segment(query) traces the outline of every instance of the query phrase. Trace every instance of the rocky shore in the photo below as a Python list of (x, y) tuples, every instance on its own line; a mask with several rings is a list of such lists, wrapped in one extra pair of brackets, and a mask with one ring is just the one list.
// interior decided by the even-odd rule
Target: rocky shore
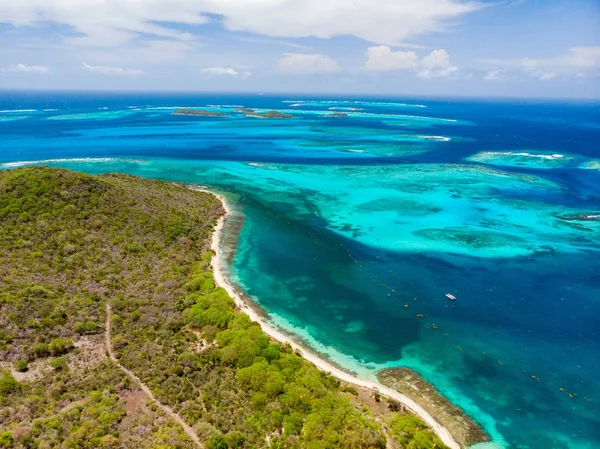
[(383, 370), (378, 373), (378, 379), (384, 385), (399, 392), (413, 400), (417, 403), (451, 433), (455, 440), (464, 448), (474, 444), (490, 441), (490, 437), (484, 432), (481, 426), (472, 420), (469, 416), (443, 396), (429, 383), (413, 371), (407, 368), (398, 367)]

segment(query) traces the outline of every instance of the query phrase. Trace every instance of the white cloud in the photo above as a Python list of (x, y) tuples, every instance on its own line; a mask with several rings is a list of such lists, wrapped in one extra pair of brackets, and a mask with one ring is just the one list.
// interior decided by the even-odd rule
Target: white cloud
[(11, 65), (8, 69), (8, 71), (13, 72), (34, 73), (41, 74), (45, 74), (49, 73), (49, 68), (44, 66), (30, 66), (23, 64), (17, 64)]
[(168, 27), (157, 25), (156, 22), (169, 22), (192, 25), (208, 23), (208, 17), (198, 14), (198, 5), (193, 0), (181, 0), (174, 3), (168, 0), (151, 0), (131, 2), (123, 2), (115, 0), (30, 0), (24, 1), (0, 0), (0, 22), (11, 24), (15, 26), (31, 26), (51, 22), (67, 25), (84, 36), (72, 38), (71, 42), (95, 46), (116, 46), (136, 37), (140, 34), (151, 35), (184, 40), (189, 39), (190, 35)]
[(258, 38), (243, 36), (234, 36), (234, 39), (245, 42), (260, 44), (273, 45), (277, 45), (289, 47), (302, 52), (307, 52), (312, 50), (312, 47), (311, 47), (293, 42), (289, 42), (285, 41), (268, 38)]
[(417, 76), (423, 78), (436, 78), (449, 76), (458, 71), (457, 67), (451, 65), (450, 61), (450, 57), (446, 50), (442, 49), (434, 50), (432, 52), (420, 59), (418, 55), (412, 51), (393, 51), (389, 46), (381, 45), (382, 46), (370, 47), (367, 51), (367, 60), (363, 68), (364, 70), (372, 72), (382, 72), (406, 70), (417, 70)]
[(244, 79), (252, 75), (252, 73), (248, 71), (241, 71), (237, 69), (230, 67), (210, 67), (208, 68), (200, 69), (200, 72), (210, 75), (219, 76), (225, 76), (240, 77)]
[(454, 66), (450, 66), (445, 68), (425, 68), (418, 72), (417, 76), (424, 79), (448, 77), (457, 74), (458, 68)]
[(173, 23), (191, 25), (199, 25), (215, 20), (213, 15), (217, 15), (227, 29), (277, 37), (313, 37), (326, 38), (341, 35), (351, 35), (373, 42), (390, 45), (398, 45), (409, 39), (429, 33), (442, 31), (459, 17), (482, 8), (485, 2), (468, 0), (393, 0), (384, 1), (362, 0), (263, 0), (259, 1), (237, 0), (153, 0), (135, 1), (101, 0), (0, 0), (0, 21), (17, 26), (28, 26), (51, 22), (68, 25), (84, 36), (74, 39), (85, 45), (114, 46), (143, 34), (183, 40), (192, 38), (189, 34), (159, 23)]
[(533, 77), (537, 78), (543, 81), (553, 79), (557, 77), (560, 72), (564, 75), (576, 76), (584, 70), (589, 71), (600, 70), (600, 47), (577, 47), (570, 49), (566, 55), (556, 57), (535, 59), (531, 58), (525, 58), (520, 61), (520, 66)]
[(591, 68), (600, 66), (600, 46), (594, 47), (580, 47), (570, 48), (568, 54), (560, 57), (536, 60), (539, 65), (548, 66), (564, 66), (584, 68), (586, 67)]
[(278, 61), (277, 71), (281, 73), (298, 75), (321, 74), (328, 74), (338, 72), (340, 68), (337, 62), (325, 55), (319, 54), (311, 54), (289, 53)]
[(370, 47), (367, 51), (367, 60), (363, 68), (368, 71), (379, 72), (393, 71), (416, 68), (418, 65), (418, 58), (415, 52), (411, 51), (392, 51), (389, 46), (381, 45), (382, 46)]
[(236, 69), (227, 67), (213, 67), (209, 68), (201, 69), (200, 71), (207, 74), (216, 75), (224, 75), (235, 76), (239, 75), (239, 73)]
[(507, 78), (506, 72), (501, 70), (495, 69), (496, 70), (491, 70), (485, 73), (484, 78), (484, 80), (489, 81), (496, 81), (503, 80)]
[(446, 68), (450, 67), (450, 57), (446, 50), (442, 49), (437, 49), (439, 50), (434, 50), (428, 55), (423, 58), (420, 63), (422, 67), (427, 68)]
[(450, 64), (450, 57), (446, 50), (442, 49), (434, 50), (428, 55), (423, 58), (420, 62), (422, 69), (418, 74), (419, 77), (424, 78), (437, 78), (450, 76), (456, 73), (458, 69)]
[[(480, 60), (481, 63), (494, 66), (493, 70), (489, 71), (484, 75), (484, 79), (489, 80), (505, 79), (509, 76), (508, 72), (512, 72), (512, 77), (521, 76), (527, 76), (544, 81), (554, 79), (558, 77), (573, 77), (580, 78), (583, 76), (600, 76), (600, 47), (580, 47), (570, 48), (567, 53), (560, 56), (545, 58), (532, 58), (528, 57), (520, 59), (494, 60)], [(498, 77), (492, 74), (497, 71)], [(501, 78), (498, 74), (503, 74)]]
[(82, 64), (84, 68), (90, 71), (100, 73), (106, 75), (117, 75), (134, 76), (141, 75), (144, 73), (142, 70), (130, 69), (126, 69), (118, 67), (104, 66), (96, 66), (90, 65), (84, 62)]

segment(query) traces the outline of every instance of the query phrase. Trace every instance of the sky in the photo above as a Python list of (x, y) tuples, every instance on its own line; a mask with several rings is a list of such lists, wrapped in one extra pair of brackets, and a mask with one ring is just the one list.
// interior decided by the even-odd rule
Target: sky
[(600, 0), (0, 0), (0, 89), (46, 89), (283, 92), (439, 96), (600, 98)]

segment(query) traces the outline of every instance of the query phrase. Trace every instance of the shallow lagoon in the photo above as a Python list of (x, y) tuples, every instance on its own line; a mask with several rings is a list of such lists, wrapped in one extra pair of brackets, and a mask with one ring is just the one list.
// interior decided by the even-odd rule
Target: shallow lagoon
[[(414, 101), (427, 106), (426, 116), (442, 120), (426, 122), (427, 132), (422, 131), (423, 121), (389, 119), (390, 113), (403, 114), (374, 100), (357, 106), (382, 117), (329, 118), (321, 114), (303, 114), (290, 122), (246, 118), (206, 119), (170, 116), (174, 106), (242, 105), (259, 109), (285, 109), (290, 105), (275, 98), (167, 98), (80, 98), (72, 108), (0, 125), (0, 143), (11, 151), (0, 156), (5, 161), (44, 159), (43, 163), (94, 172), (116, 171), (211, 186), (227, 194), (246, 220), (229, 270), (232, 277), (269, 312), (274, 322), (304, 337), (315, 348), (366, 378), (382, 367), (401, 365), (417, 370), (485, 426), (500, 446), (539, 448), (596, 447), (600, 439), (599, 335), (600, 291), (598, 280), (599, 221), (581, 219), (599, 210), (599, 173), (574, 167), (494, 166), (468, 161), (480, 151), (530, 151), (571, 154), (590, 159), (599, 157), (591, 146), (598, 128), (538, 123), (533, 130), (530, 118), (538, 111), (559, 116), (572, 112), (556, 105), (532, 105), (520, 119), (511, 118), (510, 139), (499, 139), (498, 130), (507, 128), (506, 114), (512, 105)], [(114, 118), (44, 121), (46, 115), (96, 114), (109, 99)], [(11, 101), (14, 109), (41, 109), (43, 105), (20, 106)], [(411, 137), (424, 135), (448, 137), (452, 140)], [(540, 136), (538, 149), (530, 147), (533, 136)], [(76, 161), (47, 161), (52, 158), (80, 158)], [(450, 302), (444, 293), (452, 293), (458, 300)], [(581, 105), (587, 123), (591, 113)], [(335, 107), (328, 102), (314, 108)]]
[(561, 168), (569, 166), (575, 159), (581, 159), (574, 155), (557, 153), (521, 150), (522, 151), (490, 152), (481, 152), (471, 156), (467, 160), (486, 164), (513, 167), (521, 167), (539, 169), (544, 169)]

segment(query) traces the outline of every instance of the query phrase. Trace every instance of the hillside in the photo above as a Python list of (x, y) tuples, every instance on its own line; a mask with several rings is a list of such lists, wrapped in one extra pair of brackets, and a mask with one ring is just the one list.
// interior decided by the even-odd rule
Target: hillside
[[(420, 420), (402, 411), (398, 403), (388, 403), (322, 373), (286, 346), (269, 340), (257, 324), (238, 311), (225, 291), (215, 286), (211, 269), (210, 235), (223, 210), (217, 197), (178, 185), (117, 174), (94, 176), (63, 170), (33, 167), (0, 172), (0, 448), (197, 448), (196, 438), (208, 449), (245, 448), (440, 448), (444, 446)], [(106, 348), (105, 331), (111, 344)]]

